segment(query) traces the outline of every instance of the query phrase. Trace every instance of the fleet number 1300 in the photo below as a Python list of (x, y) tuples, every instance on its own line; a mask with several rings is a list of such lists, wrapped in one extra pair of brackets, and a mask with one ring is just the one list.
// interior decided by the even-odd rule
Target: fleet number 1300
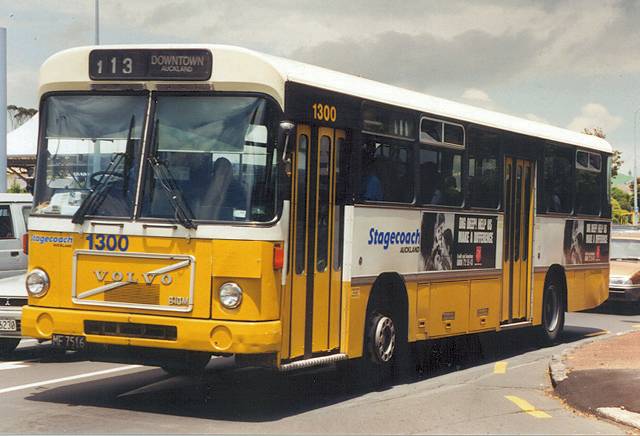
[(337, 111), (335, 106), (319, 103), (315, 103), (312, 105), (313, 113), (313, 119), (321, 121), (328, 121), (335, 122), (337, 115)]

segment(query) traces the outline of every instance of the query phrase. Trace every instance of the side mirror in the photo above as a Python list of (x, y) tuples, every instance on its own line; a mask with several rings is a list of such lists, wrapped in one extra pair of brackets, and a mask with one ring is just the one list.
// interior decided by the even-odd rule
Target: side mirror
[(281, 121), (279, 125), (278, 130), (277, 141), (278, 145), (283, 144), (282, 151), (282, 155), (281, 160), (285, 161), (288, 150), (291, 135), (292, 135), (295, 130), (295, 124), (290, 121)]

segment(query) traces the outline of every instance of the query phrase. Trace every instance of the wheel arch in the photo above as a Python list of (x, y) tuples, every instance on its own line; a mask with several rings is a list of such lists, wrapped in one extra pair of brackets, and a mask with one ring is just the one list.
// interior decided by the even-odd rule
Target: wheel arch
[(395, 272), (386, 272), (379, 275), (373, 283), (367, 304), (367, 315), (374, 307), (378, 306), (388, 308), (393, 314), (398, 316), (398, 322), (404, 339), (408, 339), (408, 326), (409, 316), (408, 307), (409, 305), (406, 285), (403, 277), (399, 274)]

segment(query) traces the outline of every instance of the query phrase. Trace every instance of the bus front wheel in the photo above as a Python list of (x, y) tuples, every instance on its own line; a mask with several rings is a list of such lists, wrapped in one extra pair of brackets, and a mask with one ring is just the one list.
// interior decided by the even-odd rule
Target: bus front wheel
[(542, 317), (542, 324), (539, 328), (538, 332), (541, 340), (542, 345), (550, 345), (556, 342), (563, 328), (564, 324), (565, 313), (562, 300), (561, 289), (559, 285), (552, 281), (545, 286), (543, 298)]
[(365, 378), (364, 382), (368, 385), (382, 385), (390, 381), (393, 375), (394, 365), (397, 359), (398, 351), (398, 326), (394, 319), (393, 315), (389, 312), (378, 309), (373, 309), (367, 315), (365, 336), (364, 353), (362, 360), (363, 368), (361, 375)]

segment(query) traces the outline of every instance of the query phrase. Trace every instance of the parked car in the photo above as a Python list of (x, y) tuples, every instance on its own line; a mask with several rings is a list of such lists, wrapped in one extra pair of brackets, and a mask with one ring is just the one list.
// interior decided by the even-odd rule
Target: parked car
[(27, 294), (25, 284), (26, 273), (6, 278), (0, 279), (0, 355), (8, 353), (14, 350), (18, 345), (21, 339), (21, 318), (22, 306), (27, 304)]
[(27, 268), (27, 254), (23, 250), (23, 236), (27, 231), (27, 220), (32, 204), (32, 198), (31, 194), (18, 194), (0, 193), (0, 278), (2, 278), (25, 273)]
[(640, 231), (630, 231), (618, 231), (612, 232), (610, 248), (610, 271), (609, 300), (615, 301), (640, 302)]

